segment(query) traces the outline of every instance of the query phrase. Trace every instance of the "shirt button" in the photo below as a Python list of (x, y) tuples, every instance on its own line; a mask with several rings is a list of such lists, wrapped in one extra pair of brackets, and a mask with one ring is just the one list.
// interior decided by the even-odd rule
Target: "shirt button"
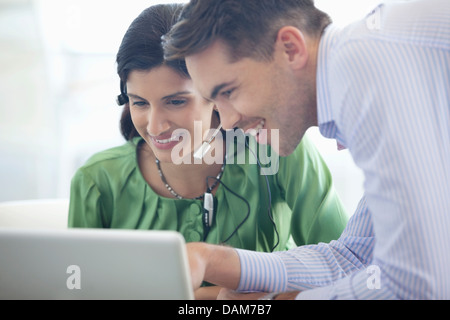
[(197, 215), (201, 213), (201, 209), (200, 205), (196, 203), (192, 203), (190, 206), (190, 209), (189, 209), (192, 214)]
[(194, 231), (190, 232), (189, 236), (189, 240), (193, 242), (197, 242), (201, 240), (201, 236), (198, 232)]

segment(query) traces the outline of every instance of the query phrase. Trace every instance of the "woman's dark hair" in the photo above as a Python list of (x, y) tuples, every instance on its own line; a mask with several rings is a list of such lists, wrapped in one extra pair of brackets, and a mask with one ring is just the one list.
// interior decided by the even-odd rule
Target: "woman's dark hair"
[(171, 28), (176, 22), (183, 7), (183, 4), (163, 4), (150, 7), (146, 9), (133, 21), (125, 34), (116, 57), (117, 67), (117, 72), (120, 78), (120, 94), (117, 98), (118, 105), (124, 105), (120, 122), (120, 129), (122, 134), (127, 141), (139, 135), (132, 122), (126, 89), (126, 83), (130, 72), (136, 70), (145, 71), (159, 66), (166, 65), (172, 68), (182, 76), (189, 78), (184, 59), (180, 59), (168, 61), (164, 59), (164, 54), (162, 44), (162, 37), (168, 33)]

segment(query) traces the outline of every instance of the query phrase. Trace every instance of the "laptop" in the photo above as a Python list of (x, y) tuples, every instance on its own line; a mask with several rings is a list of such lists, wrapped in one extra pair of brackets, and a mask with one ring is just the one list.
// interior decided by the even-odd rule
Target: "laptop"
[(27, 229), (1, 228), (0, 233), (0, 299), (121, 299), (178, 300), (192, 300), (193, 296), (184, 238), (176, 231), (154, 231), (103, 229)]

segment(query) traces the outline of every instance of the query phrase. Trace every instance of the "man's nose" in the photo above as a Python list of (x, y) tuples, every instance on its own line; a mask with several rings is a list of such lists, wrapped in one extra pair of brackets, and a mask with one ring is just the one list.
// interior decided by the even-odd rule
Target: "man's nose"
[(224, 106), (220, 104), (216, 104), (217, 108), (219, 112), (220, 118), (221, 123), (224, 130), (227, 130), (235, 128), (239, 121), (241, 117), (239, 113), (231, 107), (227, 105), (228, 106)]

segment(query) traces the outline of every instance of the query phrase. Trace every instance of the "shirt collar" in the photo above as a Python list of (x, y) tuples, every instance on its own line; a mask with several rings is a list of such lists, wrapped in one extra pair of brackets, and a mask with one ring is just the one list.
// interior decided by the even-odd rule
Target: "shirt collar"
[(336, 43), (339, 37), (340, 29), (333, 25), (329, 25), (324, 31), (320, 41), (318, 53), (317, 64), (317, 107), (318, 123), (320, 131), (325, 137), (332, 138), (336, 138), (337, 129), (334, 118), (331, 102), (330, 87), (328, 83), (329, 78), (328, 69), (328, 63), (330, 60), (332, 50)]

